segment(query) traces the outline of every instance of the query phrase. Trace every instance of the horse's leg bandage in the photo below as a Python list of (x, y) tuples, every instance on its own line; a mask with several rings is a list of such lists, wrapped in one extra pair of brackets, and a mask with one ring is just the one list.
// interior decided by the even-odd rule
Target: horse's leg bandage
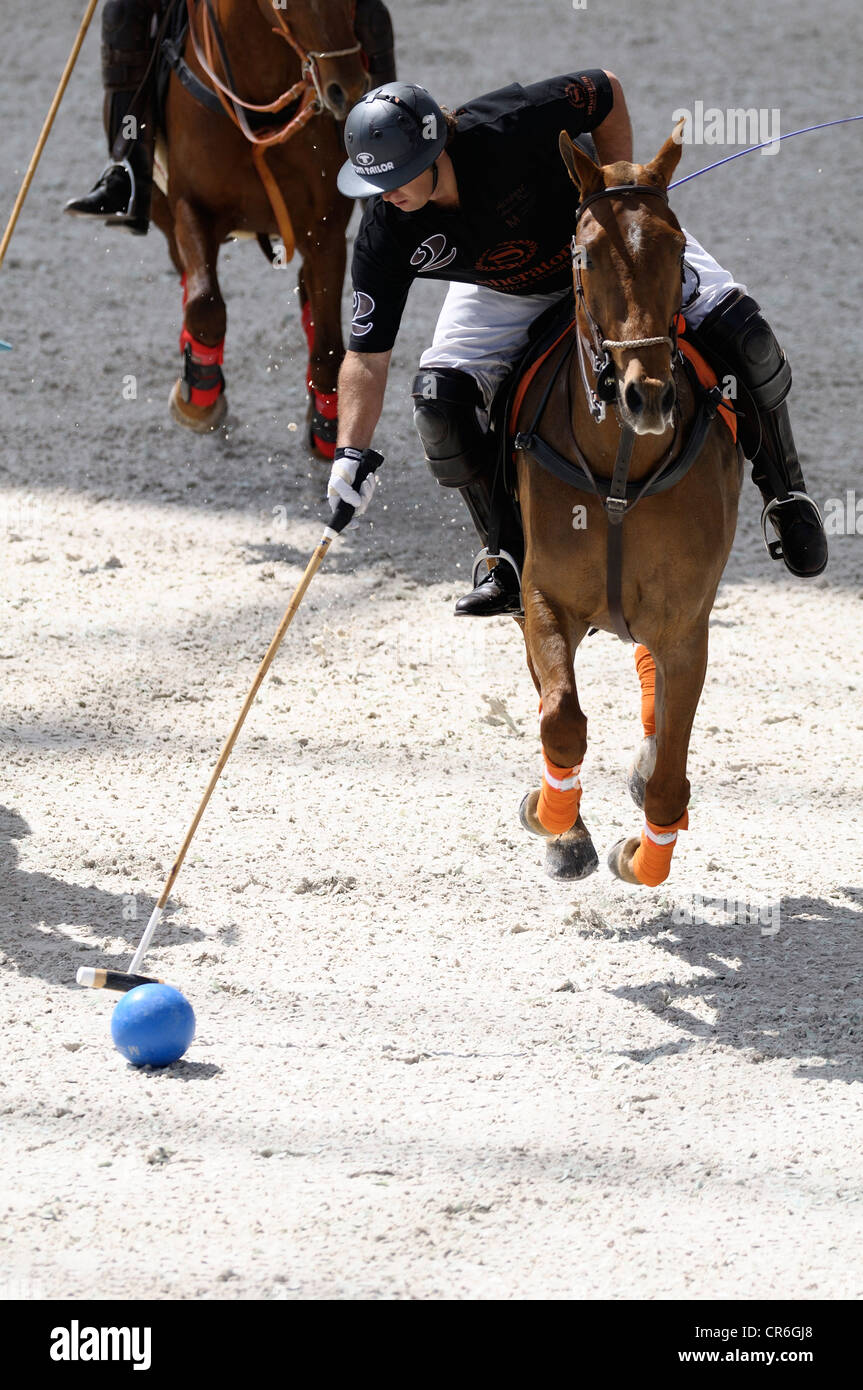
[(562, 834), (571, 829), (578, 818), (582, 790), (580, 779), (581, 764), (568, 768), (558, 768), (543, 755), (544, 767), (542, 784), (536, 814), (543, 827), (554, 835)]
[(641, 687), (641, 718), (645, 737), (655, 737), (656, 732), (655, 713), (655, 687), (656, 671), (654, 661), (648, 649), (640, 643), (635, 649), (635, 664)]
[(335, 454), (338, 424), (338, 392), (329, 393), (320, 391), (310, 384), (310, 390), (312, 401), (311, 433), (315, 447), (325, 457), (332, 459)]
[(184, 398), (195, 407), (206, 408), (212, 406), (224, 389), (224, 379), (221, 368), (224, 358), (224, 338), (215, 347), (198, 342), (184, 326), (180, 338), (180, 348), (184, 361), (182, 385), (188, 393)]
[(679, 830), (688, 828), (688, 811), (684, 811), (683, 815), (673, 824), (664, 826), (655, 825), (645, 818), (640, 845), (633, 856), (631, 863), (632, 870), (639, 882), (647, 886), (657, 886), (666, 880), (670, 871), (672, 857)]

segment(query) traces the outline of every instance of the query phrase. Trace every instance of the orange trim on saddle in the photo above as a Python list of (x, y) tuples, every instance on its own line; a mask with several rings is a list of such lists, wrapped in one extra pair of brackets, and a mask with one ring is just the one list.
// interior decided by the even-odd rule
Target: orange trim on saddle
[(632, 870), (639, 882), (647, 886), (657, 886), (666, 880), (670, 871), (672, 857), (677, 838), (677, 832), (682, 829), (688, 829), (688, 810), (685, 810), (680, 818), (670, 825), (660, 826), (654, 824), (645, 817), (644, 827), (641, 836), (641, 842), (631, 861)]
[(636, 668), (641, 687), (641, 718), (645, 737), (654, 737), (656, 733), (655, 712), (655, 688), (656, 670), (654, 661), (650, 652), (642, 643), (635, 647), (634, 655)]
[[(685, 355), (692, 365), (701, 384), (708, 389), (719, 386), (718, 377), (701, 353), (685, 338), (686, 324), (684, 316), (680, 314), (677, 318), (678, 348)], [(718, 413), (731, 432), (733, 441), (737, 442), (737, 417), (732, 407), (728, 404), (719, 404)]]
[(574, 319), (563, 331), (551, 346), (533, 362), (529, 366), (519, 382), (516, 391), (509, 422), (509, 427), (511, 435), (515, 433), (518, 416), (525, 397), (532, 382), (539, 369), (555, 349), (572, 330), (575, 326)]

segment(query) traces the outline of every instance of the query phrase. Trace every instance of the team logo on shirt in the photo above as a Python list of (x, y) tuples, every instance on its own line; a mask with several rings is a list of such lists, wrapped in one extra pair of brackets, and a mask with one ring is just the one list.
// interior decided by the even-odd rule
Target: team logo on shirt
[(451, 249), (448, 255), (444, 255), (446, 248), (446, 237), (442, 234), (433, 234), (426, 239), (415, 251), (411, 258), (410, 264), (418, 268), (419, 274), (447, 266), (455, 259), (457, 252), (456, 248)]
[(376, 308), (374, 298), (363, 292), (353, 291), (353, 320), (351, 326), (351, 336), (360, 337), (367, 335), (374, 327), (370, 317)]
[(489, 249), (478, 260), (475, 267), (482, 271), (511, 271), (525, 264), (535, 256), (538, 249), (538, 243), (528, 240), (511, 240)]
[(580, 79), (569, 82), (565, 89), (565, 94), (570, 104), (578, 110), (586, 109), (587, 114), (593, 114), (597, 104), (597, 95), (596, 86), (590, 78), (583, 77)]

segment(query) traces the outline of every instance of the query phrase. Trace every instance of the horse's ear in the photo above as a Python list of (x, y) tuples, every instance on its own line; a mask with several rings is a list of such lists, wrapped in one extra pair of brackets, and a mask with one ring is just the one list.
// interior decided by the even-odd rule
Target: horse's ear
[(667, 187), (678, 164), (682, 153), (682, 135), (686, 118), (682, 117), (669, 138), (665, 142), (655, 157), (646, 167), (650, 171), (658, 176)]
[(559, 135), (559, 148), (561, 156), (567, 168), (570, 178), (579, 190), (582, 199), (604, 186), (600, 168), (570, 137), (564, 129)]

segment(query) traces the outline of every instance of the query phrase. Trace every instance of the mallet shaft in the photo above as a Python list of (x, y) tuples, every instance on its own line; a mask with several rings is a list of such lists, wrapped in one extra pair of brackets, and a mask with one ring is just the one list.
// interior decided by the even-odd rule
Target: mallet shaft
[(324, 537), (312, 555), (260, 666), (237, 719), (222, 749), (207, 787), (172, 866), (147, 927), (130, 965), (130, 974), (138, 969), (151, 941), (163, 909), (166, 904), (189, 847), (214, 789), (267, 672), (314, 576), (321, 564), (332, 541), (337, 533), (327, 528)]

